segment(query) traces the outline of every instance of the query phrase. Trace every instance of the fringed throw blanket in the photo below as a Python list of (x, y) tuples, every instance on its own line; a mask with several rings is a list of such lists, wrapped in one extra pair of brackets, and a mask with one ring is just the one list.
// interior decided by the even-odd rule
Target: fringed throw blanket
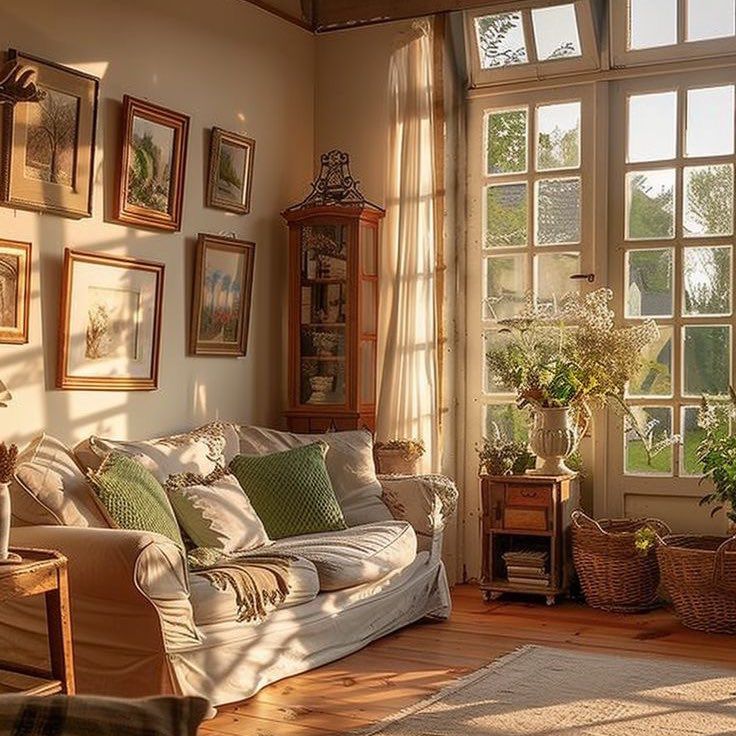
[(290, 581), (292, 562), (296, 558), (294, 554), (273, 552), (269, 554), (262, 548), (250, 551), (229, 554), (213, 548), (200, 548), (192, 549), (188, 554), (188, 564), (190, 571), (195, 572), (210, 581), (213, 586), (220, 590), (232, 589), (236, 596), (237, 614), (237, 621), (260, 621), (284, 602), (291, 588)]

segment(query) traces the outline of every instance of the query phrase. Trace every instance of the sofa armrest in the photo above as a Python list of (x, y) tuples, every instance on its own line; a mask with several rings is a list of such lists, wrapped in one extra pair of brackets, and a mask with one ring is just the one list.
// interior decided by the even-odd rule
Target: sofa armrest
[(378, 477), (383, 489), (383, 499), (395, 519), (409, 521), (420, 539), (420, 547), (427, 547), (432, 545), (422, 545), (421, 538), (433, 538), (440, 537), (446, 523), (456, 511), (458, 494), (454, 481), (447, 477), (439, 475), (386, 475)]
[(88, 607), (93, 606), (115, 618), (116, 612), (133, 611), (153, 613), (158, 618), (164, 650), (170, 651), (199, 641), (189, 597), (189, 587), (184, 552), (167, 537), (149, 532), (120, 529), (54, 526), (15, 527), (11, 531), (11, 545), (20, 547), (51, 548), (67, 556), (70, 595), (73, 612), (76, 605)]

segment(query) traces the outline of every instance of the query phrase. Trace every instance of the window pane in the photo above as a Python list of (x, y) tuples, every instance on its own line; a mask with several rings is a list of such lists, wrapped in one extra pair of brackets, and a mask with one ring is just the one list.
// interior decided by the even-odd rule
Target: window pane
[(626, 222), (626, 239), (669, 239), (674, 237), (674, 227), (675, 169), (665, 169), (664, 170), (629, 172), (626, 177), (626, 203), (627, 207)]
[(641, 49), (677, 44), (677, 10), (678, 0), (629, 0), (629, 48), (634, 49)]
[(684, 249), (684, 315), (689, 316), (715, 316), (731, 314), (731, 246), (720, 247), (690, 247)]
[(522, 16), (521, 12), (509, 12), (490, 15), (476, 18), (475, 23), (477, 40), (480, 58), (481, 68), (490, 69), (510, 65), (527, 63), (528, 59), (525, 45)]
[(726, 325), (689, 325), (684, 327), (684, 394), (690, 396), (700, 396), (704, 394), (727, 394), (730, 377), (730, 328)]
[(696, 41), (733, 36), (736, 29), (735, 21), (736, 7), (734, 0), (687, 0), (686, 27), (686, 41)]
[(578, 177), (568, 179), (557, 179), (541, 180), (537, 182), (536, 187), (537, 204), (536, 209), (536, 243), (540, 245), (563, 244), (574, 244), (580, 242), (581, 214), (581, 183)]
[(625, 264), (627, 284), (626, 305), (625, 317), (671, 317), (673, 313), (673, 249), (665, 248), (627, 251)]
[(524, 303), (527, 290), (525, 260), (525, 255), (511, 255), (507, 256), (495, 256), (485, 258), (485, 279), (483, 319), (499, 320), (508, 318), (517, 314)]
[(581, 102), (566, 103), (538, 106), (537, 111), (537, 170), (545, 170), (571, 168), (576, 168), (580, 166), (580, 144)]
[(628, 162), (651, 161), (673, 159), (676, 154), (677, 108), (677, 91), (631, 96), (628, 100)]
[(578, 32), (575, 8), (573, 4), (567, 4), (543, 8), (532, 9), (532, 20), (537, 56), (540, 61), (569, 57), (581, 56), (581, 49)]
[(501, 348), (509, 342), (510, 336), (509, 332), (489, 331), (484, 332), (483, 339), (482, 372), (483, 374), (483, 389), (486, 394), (513, 394), (513, 389), (502, 384), (490, 371), (487, 364), (486, 355), (490, 349), (497, 349)]
[[(649, 458), (645, 448), (645, 442), (635, 433), (629, 430), (625, 437), (625, 473), (635, 475), (672, 475), (672, 448), (669, 447)], [(649, 435), (650, 446), (670, 435), (672, 430), (672, 409), (668, 407), (648, 407), (632, 406), (631, 411), (636, 416), (638, 426)]]
[(528, 196), (526, 183), (487, 186), (487, 198), (485, 247), (491, 247), (526, 246), (527, 240)]
[(559, 299), (566, 293), (579, 291), (579, 282), (571, 280), (569, 277), (580, 272), (580, 253), (549, 253), (535, 256), (535, 294), (537, 302), (541, 304), (552, 303), (555, 299)]
[(510, 110), (489, 113), (487, 117), (487, 174), (497, 174), (524, 173), (527, 169), (527, 108), (517, 110)]
[(734, 153), (734, 85), (688, 90), (687, 97), (686, 155), (690, 157), (728, 155)]
[(684, 237), (728, 235), (733, 234), (733, 164), (724, 164), (698, 167), (685, 167), (684, 172), (685, 197), (683, 217)]
[(518, 409), (515, 404), (491, 404), (485, 406), (484, 429), (484, 436), (493, 437), (493, 422), (497, 424), (503, 435), (512, 440), (528, 442), (530, 419), (527, 411)]
[(627, 394), (634, 397), (653, 396), (672, 396), (672, 368), (673, 328), (669, 326), (660, 326), (660, 335), (658, 339), (647, 346), (644, 352), (644, 366), (640, 372), (629, 384)]
[(682, 466), (684, 475), (702, 475), (702, 466), (697, 457), (697, 449), (703, 438), (703, 431), (698, 425), (699, 406), (682, 407), (681, 433), (683, 438), (682, 449)]

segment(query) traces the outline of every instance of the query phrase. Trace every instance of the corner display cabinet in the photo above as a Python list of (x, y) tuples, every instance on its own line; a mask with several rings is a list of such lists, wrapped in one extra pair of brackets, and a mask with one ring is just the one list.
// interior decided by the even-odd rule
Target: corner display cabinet
[(308, 197), (301, 203), (286, 210), (283, 215), (289, 227), (289, 405), (286, 415), (289, 431), (308, 433), (365, 428), (375, 430), (376, 377), (378, 304), (379, 225), (385, 211), (364, 199), (350, 173), (348, 155), (338, 150), (321, 156), (321, 170)]

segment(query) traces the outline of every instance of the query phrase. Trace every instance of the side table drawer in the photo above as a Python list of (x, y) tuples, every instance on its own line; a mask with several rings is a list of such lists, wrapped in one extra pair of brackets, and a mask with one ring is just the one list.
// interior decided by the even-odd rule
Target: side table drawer
[(509, 484), (506, 488), (505, 503), (510, 506), (526, 506), (552, 508), (553, 503), (552, 496), (552, 488), (548, 486), (540, 486), (536, 487), (527, 485), (517, 484)]
[(549, 524), (548, 510), (544, 508), (518, 507), (506, 506), (504, 510), (504, 523), (503, 525), (505, 529), (516, 529), (522, 531), (547, 531)]

